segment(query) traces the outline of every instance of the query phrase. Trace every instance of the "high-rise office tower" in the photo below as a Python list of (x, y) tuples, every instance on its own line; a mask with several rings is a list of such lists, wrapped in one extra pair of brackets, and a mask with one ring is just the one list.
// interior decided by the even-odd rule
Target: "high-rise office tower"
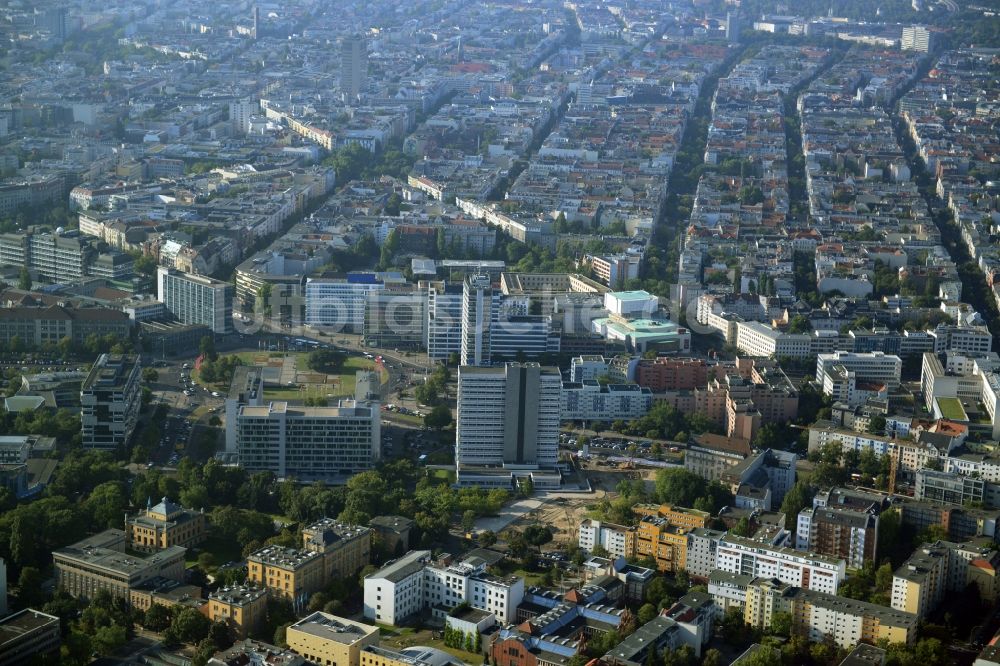
[(140, 365), (137, 357), (133, 355), (118, 355), (100, 354), (81, 387), (80, 401), (82, 444), (84, 448), (124, 450), (137, 425), (139, 412), (141, 406)]
[(344, 96), (352, 100), (356, 98), (365, 87), (368, 64), (366, 45), (361, 35), (343, 37), (341, 45), (341, 89)]
[(158, 288), (158, 298), (175, 317), (187, 324), (204, 324), (217, 334), (228, 334), (232, 328), (232, 306), (235, 287), (231, 284), (200, 275), (191, 274), (160, 266), (157, 270)]
[(541, 366), (536, 363), (508, 363), (502, 366), (487, 368), (466, 366), (460, 367), (458, 375), (456, 462), (459, 467), (504, 467), (514, 469), (552, 468), (557, 464), (561, 392), (561, 377), (558, 368)]
[(726, 38), (728, 42), (735, 43), (739, 41), (740, 33), (740, 29), (738, 15), (733, 12), (727, 12), (726, 27)]
[(494, 294), (489, 275), (483, 274), (469, 276), (465, 281), (463, 288), (462, 318), (461, 325), (462, 336), (461, 355), (461, 364), (469, 366), (486, 366), (491, 364), (491, 328), (496, 319), (494, 310), (499, 308), (499, 294)]
[(902, 29), (901, 42), (901, 48), (904, 50), (912, 50), (926, 53), (930, 51), (932, 43), (932, 35), (928, 29), (922, 26), (907, 26)]

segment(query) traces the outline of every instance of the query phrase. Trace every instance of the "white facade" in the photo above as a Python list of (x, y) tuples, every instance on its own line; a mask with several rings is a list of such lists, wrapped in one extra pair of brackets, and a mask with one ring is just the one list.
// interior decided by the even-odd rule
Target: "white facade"
[(632, 420), (642, 417), (653, 407), (653, 395), (650, 389), (632, 384), (601, 385), (595, 380), (586, 380), (579, 383), (563, 383), (562, 388), (561, 417), (562, 421), (583, 420)]
[(725, 536), (725, 532), (704, 528), (696, 528), (687, 533), (686, 561), (685, 567), (689, 575), (704, 579), (708, 579), (711, 573), (716, 567), (718, 546), (721, 539)]
[(623, 292), (609, 292), (604, 295), (604, 307), (610, 314), (635, 318), (650, 318), (658, 311), (659, 298), (644, 291), (625, 291)]
[(794, 334), (781, 332), (765, 324), (757, 322), (736, 322), (736, 345), (739, 350), (750, 356), (773, 357), (805, 358), (811, 355), (811, 336), (807, 334)]
[(208, 326), (213, 332), (220, 335), (230, 333), (232, 326), (232, 307), (235, 287), (231, 284), (199, 275), (185, 273), (160, 266), (157, 270), (157, 300), (163, 303), (167, 310), (186, 324), (200, 324)]
[(856, 380), (884, 383), (891, 389), (899, 387), (902, 363), (901, 359), (895, 355), (888, 355), (881, 352), (867, 352), (859, 353), (839, 351), (827, 354), (819, 354), (817, 358), (816, 381), (822, 385), (826, 384), (828, 374), (832, 374), (835, 367), (841, 366), (846, 370), (855, 374)]
[(619, 557), (626, 557), (632, 555), (628, 546), (634, 538), (634, 528), (587, 519), (579, 525), (578, 540), (579, 547), (591, 554), (596, 546), (602, 546), (610, 556)]
[(846, 565), (844, 560), (819, 556), (806, 555), (793, 549), (774, 547), (751, 539), (733, 536), (725, 536), (718, 545), (716, 568), (730, 573), (777, 579), (788, 584), (836, 595), (840, 582), (846, 577)]
[(259, 406), (247, 405), (240, 407), (236, 417), (236, 447), (241, 466), (252, 471), (270, 471), (280, 478), (290, 477), (300, 481), (324, 480), (335, 481), (372, 468), (381, 455), (380, 412), (377, 404), (361, 405), (352, 400), (343, 400), (338, 407), (291, 407), (285, 402), (270, 402)]
[(524, 580), (516, 577), (499, 578), (486, 573), (484, 564), (433, 562), (430, 551), (412, 551), (364, 579), (364, 618), (392, 625), (403, 621), (428, 607), (452, 608), (466, 602), (476, 609), (494, 614), (499, 622), (507, 624), (516, 619), (516, 611), (524, 596)]
[(340, 279), (319, 279), (307, 278), (305, 290), (305, 316), (307, 325), (359, 333), (363, 331), (368, 292), (381, 291), (386, 287), (381, 281), (371, 281), (357, 282)]
[(491, 363), (491, 350), (492, 324), (498, 317), (500, 295), (494, 293), (488, 275), (473, 275), (466, 280), (463, 287), (461, 334), (461, 364), (471, 366), (485, 366)]
[(390, 625), (394, 625), (420, 612), (425, 607), (423, 580), (424, 564), (430, 560), (431, 551), (411, 551), (398, 560), (391, 562), (377, 572), (371, 574), (364, 579), (363, 612), (366, 619)]
[(509, 363), (503, 366), (488, 368), (465, 366), (459, 368), (456, 444), (456, 463), (460, 466), (512, 466), (524, 468), (553, 467), (557, 464), (560, 408), (561, 378), (558, 369), (531, 364)]
[(901, 48), (904, 50), (912, 50), (926, 53), (930, 51), (931, 34), (927, 28), (922, 26), (907, 26), (902, 29), (901, 40)]

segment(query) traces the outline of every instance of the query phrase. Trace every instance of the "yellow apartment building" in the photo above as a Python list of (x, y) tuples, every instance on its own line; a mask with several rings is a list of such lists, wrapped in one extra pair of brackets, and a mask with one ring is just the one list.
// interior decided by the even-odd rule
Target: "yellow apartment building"
[(267, 589), (242, 585), (238, 585), (226, 588), (221, 588), (209, 595), (208, 604), (208, 618), (214, 622), (222, 622), (228, 625), (241, 640), (246, 638), (249, 633), (262, 625), (266, 618), (267, 596)]
[(271, 545), (252, 554), (247, 558), (248, 574), (248, 581), (258, 586), (265, 587), (272, 595), (289, 600), (297, 610), (303, 608), (311, 595), (322, 588), (324, 581), (324, 563), (323, 556), (317, 552)]

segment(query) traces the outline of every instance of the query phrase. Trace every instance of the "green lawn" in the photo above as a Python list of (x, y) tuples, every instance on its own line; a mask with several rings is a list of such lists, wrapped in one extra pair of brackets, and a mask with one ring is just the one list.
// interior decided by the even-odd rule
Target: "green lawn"
[(214, 568), (227, 562), (234, 561), (238, 561), (242, 559), (242, 554), (239, 544), (231, 540), (222, 539), (221, 537), (212, 535), (195, 549), (188, 549), (186, 555), (186, 564), (191, 565), (196, 564), (198, 560), (198, 556), (203, 552), (208, 552), (212, 554), (214, 558)]
[(269, 387), (265, 388), (264, 395), (264, 400), (279, 400), (286, 401), (297, 400), (306, 396), (306, 392), (299, 390), (298, 386), (292, 387)]
[(439, 469), (432, 469), (427, 471), (428, 476), (433, 479), (453, 483), (455, 482), (455, 472), (451, 470)]
[(434, 638), (434, 632), (429, 629), (420, 629), (392, 627), (379, 624), (379, 629), (383, 644), (398, 649), (420, 645), (440, 649), (456, 657), (466, 664), (481, 664), (484, 656), (445, 645), (443, 639)]
[(418, 427), (424, 425), (424, 421), (422, 417), (418, 417), (414, 415), (407, 415), (396, 412), (385, 412), (389, 415), (388, 420), (410, 424)]
[(956, 421), (964, 421), (968, 419), (966, 412), (962, 406), (961, 401), (956, 398), (949, 397), (937, 398), (938, 405), (943, 418)]

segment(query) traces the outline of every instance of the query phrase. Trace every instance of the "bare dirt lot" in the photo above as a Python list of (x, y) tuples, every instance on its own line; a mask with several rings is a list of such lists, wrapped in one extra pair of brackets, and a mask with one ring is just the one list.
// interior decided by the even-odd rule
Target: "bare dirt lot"
[(509, 526), (517, 530), (538, 523), (550, 526), (554, 533), (552, 546), (559, 546), (577, 542), (579, 523), (588, 516), (589, 508), (607, 496), (615, 497), (615, 488), (620, 481), (643, 479), (647, 484), (652, 484), (656, 470), (623, 470), (600, 467), (588, 467), (584, 472), (590, 479), (595, 492), (586, 494), (564, 493), (552, 493), (538, 496), (545, 501), (540, 506), (525, 513)]

